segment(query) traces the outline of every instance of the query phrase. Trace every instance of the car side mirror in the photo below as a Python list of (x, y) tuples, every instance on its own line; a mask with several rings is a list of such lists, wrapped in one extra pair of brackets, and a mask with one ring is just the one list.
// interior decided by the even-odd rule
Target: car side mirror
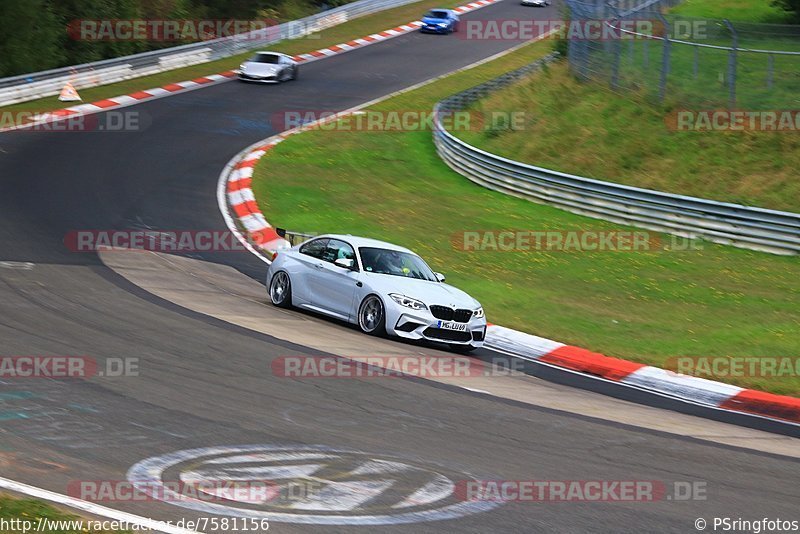
[(446, 279), (444, 274), (437, 272), (434, 273), (434, 274), (437, 280), (441, 283), (445, 282), (445, 278)]
[(334, 264), (345, 269), (352, 270), (354, 266), (354, 259), (350, 258), (339, 258), (334, 261)]

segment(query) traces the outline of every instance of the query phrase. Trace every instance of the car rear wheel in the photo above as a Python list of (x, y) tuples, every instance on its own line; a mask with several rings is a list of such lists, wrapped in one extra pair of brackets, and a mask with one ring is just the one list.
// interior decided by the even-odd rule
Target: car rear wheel
[(270, 284), (269, 291), (271, 302), (276, 306), (284, 308), (288, 308), (291, 307), (291, 283), (288, 275), (285, 271), (280, 271), (274, 275)]
[(385, 321), (385, 312), (381, 299), (374, 295), (369, 295), (361, 304), (358, 314), (358, 323), (361, 330), (365, 333), (371, 335), (380, 336), (386, 334)]

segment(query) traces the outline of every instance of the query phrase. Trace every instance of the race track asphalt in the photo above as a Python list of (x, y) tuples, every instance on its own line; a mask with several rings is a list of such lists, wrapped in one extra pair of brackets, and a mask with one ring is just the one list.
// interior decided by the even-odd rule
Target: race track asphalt
[[(69, 252), (62, 241), (69, 231), (90, 229), (225, 230), (214, 193), (221, 168), (242, 148), (275, 132), (270, 121), (276, 112), (298, 109), (341, 110), (479, 60), (516, 44), (510, 41), (472, 41), (414, 33), (302, 67), (300, 81), (277, 86), (225, 83), (132, 107), (147, 126), (142, 132), (13, 132), (0, 134), (0, 263), (0, 273), (0, 343), (2, 355), (85, 355), (100, 361), (137, 358), (140, 376), (96, 377), (87, 380), (5, 379), (0, 386), (0, 463), (2, 476), (65, 493), (76, 480), (124, 480), (128, 469), (141, 460), (183, 449), (242, 445), (321, 446), (358, 451), (375, 458), (390, 458), (450, 475), (496, 479), (647, 481), (700, 483), (706, 488), (706, 500), (617, 503), (506, 503), (491, 510), (454, 519), (382, 526), (381, 531), (434, 532), (693, 532), (696, 517), (798, 519), (800, 463), (795, 459), (622, 425), (599, 419), (506, 401), (421, 380), (304, 380), (283, 378), (272, 373), (271, 362), (285, 355), (319, 355), (323, 353), (188, 311), (137, 288), (106, 267), (95, 254)], [(156, 501), (103, 503), (160, 520), (209, 515)], [(264, 264), (246, 253), (197, 254), (202, 260), (229, 265), (256, 279), (263, 278)], [(507, 0), (463, 17), (505, 19), (530, 15), (530, 10)], [(276, 523), (271, 530), (294, 532), (313, 530), (339, 532), (377, 528)], [(393, 471), (395, 486), (410, 492), (420, 481), (419, 469)]]

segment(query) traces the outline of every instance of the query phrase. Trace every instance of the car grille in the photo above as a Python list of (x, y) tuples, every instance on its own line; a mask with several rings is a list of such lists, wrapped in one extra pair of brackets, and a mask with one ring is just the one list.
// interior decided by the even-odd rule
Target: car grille
[(453, 321), (465, 323), (471, 319), (472, 315), (472, 310), (466, 309), (455, 309), (445, 306), (437, 305), (433, 305), (429, 307), (432, 315), (438, 319), (449, 321)]
[(470, 332), (464, 332), (448, 330), (430, 327), (423, 331), (424, 335), (432, 339), (437, 339), (447, 341), (467, 342), (472, 340), (472, 336)]

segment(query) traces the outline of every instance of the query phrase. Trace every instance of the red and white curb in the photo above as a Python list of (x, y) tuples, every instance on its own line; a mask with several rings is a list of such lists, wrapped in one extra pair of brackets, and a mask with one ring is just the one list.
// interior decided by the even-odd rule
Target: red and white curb
[[(526, 359), (704, 406), (800, 424), (800, 399), (753, 390), (697, 377), (683, 375), (648, 365), (611, 357), (497, 325), (490, 324), (487, 329), (485, 343), (488, 348)], [(250, 187), (254, 168), (257, 162), (286, 137), (314, 127), (316, 123), (280, 134), (245, 150), (236, 163), (231, 164), (228, 174), (224, 173), (228, 205), (246, 231), (249, 241), (269, 255), (282, 248), (288, 247), (289, 243), (278, 236), (261, 212)]]
[(73, 120), (77, 118), (93, 114), (130, 106), (146, 101), (173, 95), (229, 80), (236, 76), (233, 71), (227, 71), (222, 73), (205, 76), (186, 81), (168, 84), (161, 87), (138, 91), (130, 94), (109, 98), (94, 102), (74, 106), (43, 113), (33, 114), (21, 124), (0, 128), (0, 132), (23, 129), (29, 129), (46, 124), (67, 120)]
[(753, 390), (710, 380), (681, 374), (647, 365), (607, 356), (578, 347), (571, 346), (496, 325), (490, 325), (487, 330), (486, 343), (487, 347), (543, 363), (630, 386), (697, 404), (734, 412), (739, 412), (799, 424), (800, 420), (800, 399)]
[[(146, 101), (173, 95), (232, 79), (236, 76), (236, 72), (231, 70), (186, 81), (168, 84), (161, 87), (139, 91), (129, 94), (34, 115), (23, 123), (18, 125), (0, 128), (0, 132), (21, 129), (28, 129), (41, 125), (134, 105)], [(416, 30), (421, 26), (422, 22), (418, 20), (347, 42), (293, 56), (300, 63), (307, 63), (330, 57), (406, 34)], [(503, 0), (480, 0), (453, 9), (456, 13), (461, 14), (473, 11)]]
[(225, 215), (228, 207), (244, 232), (244, 239), (239, 234), (240, 241), (244, 240), (245, 244), (252, 251), (252, 246), (269, 255), (280, 249), (289, 247), (290, 243), (278, 235), (273, 227), (266, 221), (257, 204), (251, 188), (252, 178), (256, 163), (283, 138), (282, 137), (264, 142), (245, 150), (239, 158), (223, 172), (223, 177), (220, 181), (220, 189), (224, 186), (224, 192), (218, 190), (218, 198), (221, 209)]

